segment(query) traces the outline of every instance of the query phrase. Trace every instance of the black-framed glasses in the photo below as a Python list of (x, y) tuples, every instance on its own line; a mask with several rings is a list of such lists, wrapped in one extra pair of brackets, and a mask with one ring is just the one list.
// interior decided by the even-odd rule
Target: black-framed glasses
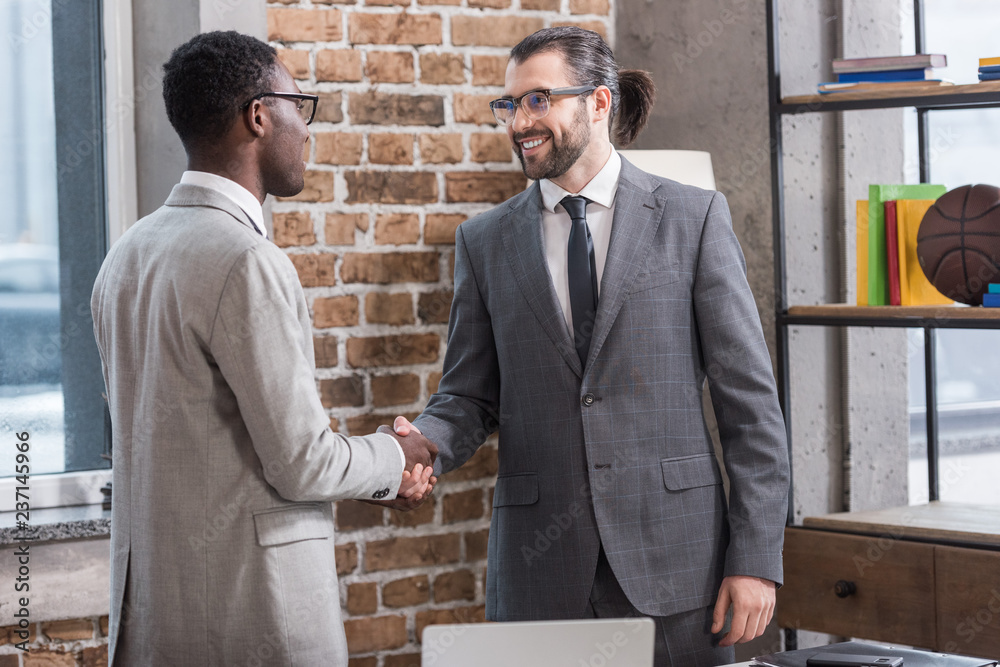
[(553, 89), (541, 89), (527, 92), (517, 98), (505, 97), (491, 101), (490, 106), (497, 123), (502, 126), (508, 126), (513, 120), (519, 106), (527, 118), (537, 120), (546, 116), (550, 110), (550, 97), (557, 95), (581, 95), (596, 90), (596, 86), (577, 86)]
[(255, 100), (265, 97), (275, 97), (287, 99), (297, 100), (297, 111), (307, 125), (311, 124), (315, 114), (318, 104), (318, 96), (313, 94), (297, 93), (273, 92), (266, 92), (255, 96), (242, 105), (241, 109), (245, 110)]

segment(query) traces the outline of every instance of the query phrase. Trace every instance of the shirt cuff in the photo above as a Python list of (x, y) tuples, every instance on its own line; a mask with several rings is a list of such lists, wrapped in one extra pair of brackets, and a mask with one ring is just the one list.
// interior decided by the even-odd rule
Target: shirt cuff
[(399, 442), (395, 436), (390, 434), (386, 433), (385, 435), (391, 438), (393, 442), (396, 446), (400, 457), (401, 465), (400, 472), (400, 476), (402, 476), (402, 472), (405, 471), (406, 466), (406, 462), (405, 455)]

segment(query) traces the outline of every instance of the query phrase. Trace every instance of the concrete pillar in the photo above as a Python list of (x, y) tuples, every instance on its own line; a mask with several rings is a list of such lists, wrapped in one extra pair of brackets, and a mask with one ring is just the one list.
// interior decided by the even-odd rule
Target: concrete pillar
[(257, 0), (174, 0), (167, 2), (156, 0), (132, 0), (135, 102), (136, 166), (138, 217), (146, 216), (161, 205), (186, 167), (186, 157), (179, 140), (167, 119), (162, 98), (162, 66), (174, 48), (199, 33), (215, 30), (236, 30), (266, 40), (266, 4)]
[[(769, 346), (774, 346), (774, 296), (765, 4), (763, 0), (687, 0), (667, 3), (624, 0), (618, 3), (615, 50), (622, 66), (650, 69), (660, 92), (651, 122), (633, 147), (710, 150), (719, 188), (728, 198)], [(905, 331), (795, 327), (790, 330), (795, 517), (907, 504), (907, 353)], [(867, 199), (868, 183), (904, 182), (903, 111), (897, 110), (787, 116), (783, 121), (788, 302), (794, 305), (854, 302), (854, 199)], [(911, 20), (896, 3), (870, 3), (853, 0), (823, 0), (814, 3), (782, 2), (780, 34), (783, 96), (814, 93), (817, 82), (832, 80), (830, 60), (842, 54), (851, 57), (900, 53), (902, 21)], [(776, 648), (777, 636), (770, 633), (755, 649)], [(822, 640), (803, 632), (803, 645)]]

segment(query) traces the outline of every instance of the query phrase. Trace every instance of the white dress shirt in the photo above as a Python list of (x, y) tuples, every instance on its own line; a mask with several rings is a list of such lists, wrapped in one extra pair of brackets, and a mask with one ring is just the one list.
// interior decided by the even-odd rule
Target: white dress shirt
[[(188, 170), (183, 172), (180, 182), (184, 184), (199, 186), (210, 189), (226, 197), (238, 206), (253, 222), (263, 237), (267, 239), (267, 232), (263, 222), (263, 213), (261, 204), (253, 194), (236, 182), (221, 176), (206, 172)], [(385, 433), (397, 447), (401, 462), (401, 475), (406, 466), (405, 455), (396, 437)]]
[(599, 296), (600, 286), (610, 241), (615, 200), (621, 168), (621, 158), (614, 149), (603, 167), (579, 193), (570, 193), (548, 179), (543, 179), (539, 182), (544, 210), (542, 217), (543, 239), (548, 269), (571, 336), (574, 332), (569, 292), (568, 273), (568, 244), (572, 223), (569, 215), (560, 203), (564, 197), (574, 195), (584, 196), (592, 202), (586, 208), (587, 220), (593, 243)]
[(213, 190), (226, 197), (238, 206), (253, 221), (261, 235), (267, 238), (267, 232), (264, 225), (262, 207), (256, 196), (239, 184), (232, 180), (212, 173), (188, 170), (183, 172), (180, 182), (184, 184), (199, 186)]

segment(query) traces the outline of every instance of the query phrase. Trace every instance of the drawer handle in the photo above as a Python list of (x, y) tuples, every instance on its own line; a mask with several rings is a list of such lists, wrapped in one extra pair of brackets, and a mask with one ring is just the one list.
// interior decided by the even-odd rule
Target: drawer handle
[(834, 590), (837, 597), (842, 598), (846, 598), (856, 593), (857, 589), (856, 585), (853, 581), (840, 580), (835, 583)]

